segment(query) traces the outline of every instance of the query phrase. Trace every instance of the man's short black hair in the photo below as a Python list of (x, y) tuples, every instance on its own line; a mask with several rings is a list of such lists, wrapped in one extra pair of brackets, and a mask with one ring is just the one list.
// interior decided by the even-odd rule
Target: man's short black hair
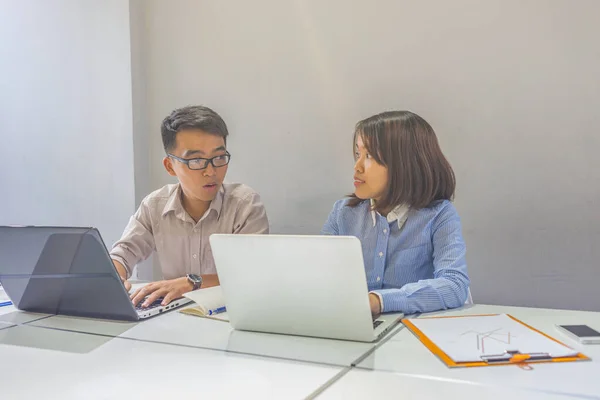
[(173, 111), (162, 121), (161, 128), (161, 132), (164, 149), (168, 154), (175, 146), (177, 133), (183, 130), (199, 130), (222, 137), (226, 143), (228, 132), (227, 127), (223, 119), (214, 111), (208, 107), (200, 106), (187, 106)]

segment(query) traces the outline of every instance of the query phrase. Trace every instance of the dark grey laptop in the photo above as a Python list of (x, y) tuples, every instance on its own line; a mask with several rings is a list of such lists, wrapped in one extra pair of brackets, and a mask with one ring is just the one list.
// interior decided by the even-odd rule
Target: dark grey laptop
[(32, 312), (134, 321), (155, 315), (188, 303), (188, 299), (178, 299), (163, 308), (159, 301), (147, 308), (138, 308), (134, 307), (124, 286), (114, 267), (100, 234), (95, 228), (55, 227), (31, 227), (0, 227), (0, 282), (17, 309)]

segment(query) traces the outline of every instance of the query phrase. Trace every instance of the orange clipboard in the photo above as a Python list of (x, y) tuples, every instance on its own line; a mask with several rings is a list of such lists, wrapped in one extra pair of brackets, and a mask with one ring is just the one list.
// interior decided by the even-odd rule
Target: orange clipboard
[[(518, 354), (510, 355), (510, 359), (466, 362), (456, 362), (443, 351), (419, 329), (412, 323), (410, 319), (405, 318), (400, 321), (435, 355), (450, 368), (463, 367), (479, 367), (509, 365), (521, 365), (533, 363), (566, 362), (592, 360), (580, 352), (576, 356), (561, 357), (536, 357), (526, 354)], [(508, 314), (504, 315), (532, 330), (557, 343), (571, 349), (571, 347), (536, 329)], [(453, 316), (428, 317), (418, 319), (466, 318), (471, 317), (480, 317), (502, 315), (500, 314), (481, 314), (477, 315)]]

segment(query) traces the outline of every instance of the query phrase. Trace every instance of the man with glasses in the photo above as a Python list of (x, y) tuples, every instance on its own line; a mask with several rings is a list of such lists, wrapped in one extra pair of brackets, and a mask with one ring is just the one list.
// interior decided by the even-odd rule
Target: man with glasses
[(231, 156), (226, 147), (228, 132), (225, 122), (216, 112), (204, 106), (189, 106), (175, 110), (163, 120), (161, 127), (162, 138), (166, 156), (162, 162), (169, 175), (177, 177), (179, 183), (167, 185), (147, 196), (129, 222), (122, 237), (114, 246), (110, 254), (116, 269), (129, 290), (131, 286), (127, 281), (134, 266), (156, 252), (161, 266), (164, 280), (152, 283), (134, 292), (131, 296), (134, 305), (148, 306), (161, 297), (163, 306), (192, 290), (219, 285), (213, 258), (209, 243), (209, 236), (214, 233), (230, 233), (259, 234), (268, 233), (269, 226), (265, 209), (257, 193), (245, 185), (223, 183)]

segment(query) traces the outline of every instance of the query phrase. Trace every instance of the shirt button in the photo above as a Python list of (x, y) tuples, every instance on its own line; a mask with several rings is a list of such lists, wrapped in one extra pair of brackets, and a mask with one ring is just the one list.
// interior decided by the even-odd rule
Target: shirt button
[(383, 252), (379, 252), (379, 256), (380, 258), (383, 257)]
[(385, 234), (387, 234), (387, 229), (384, 229), (383, 232)]
[(193, 254), (193, 258), (196, 259), (197, 258), (197, 254)]
[(378, 281), (376, 282), (378, 282), (382, 279), (378, 276), (376, 280)]

